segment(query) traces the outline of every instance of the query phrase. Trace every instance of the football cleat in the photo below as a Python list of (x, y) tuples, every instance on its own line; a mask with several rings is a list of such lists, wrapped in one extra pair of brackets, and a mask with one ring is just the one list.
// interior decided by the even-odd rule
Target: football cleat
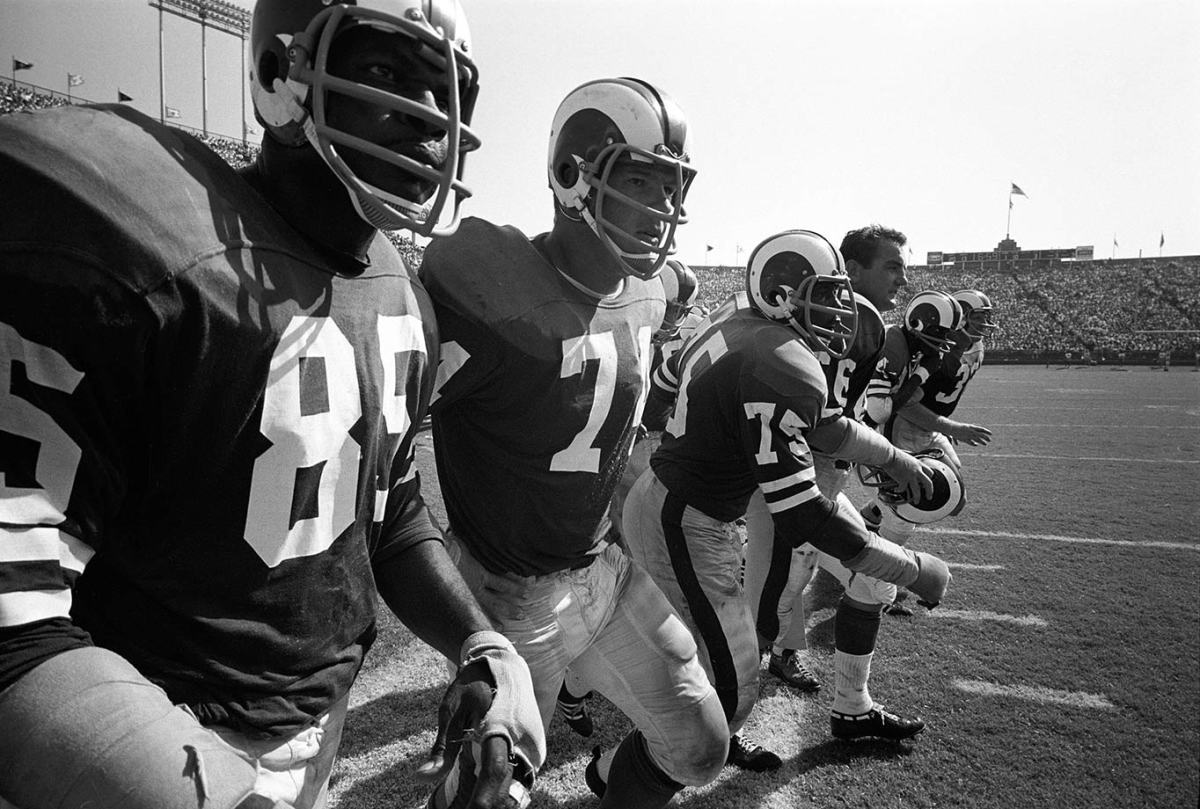
[(606, 791), (606, 784), (599, 774), (598, 766), (602, 751), (600, 746), (593, 747), (592, 757), (585, 769), (585, 781), (589, 789), (599, 798), (603, 798)]
[(885, 710), (877, 704), (869, 711), (862, 714), (846, 714), (831, 710), (831, 732), (834, 737), (841, 740), (851, 740), (863, 738), (877, 738), (891, 740), (903, 740), (914, 736), (923, 731), (927, 724), (921, 719), (900, 717)]
[(779, 756), (752, 742), (748, 741), (740, 735), (733, 735), (730, 740), (727, 764), (732, 764), (737, 767), (755, 772), (764, 772), (776, 770), (781, 766), (782, 762)]
[(768, 672), (789, 685), (801, 691), (810, 693), (818, 691), (821, 687), (821, 682), (818, 678), (794, 650), (787, 650), (782, 654), (771, 653), (768, 668)]
[(594, 723), (587, 709), (586, 700), (591, 697), (591, 692), (581, 697), (577, 697), (571, 694), (564, 685), (560, 690), (556, 704), (556, 712), (573, 732), (583, 737), (590, 737), (594, 731)]
[(892, 603), (886, 606), (883, 610), (884, 614), (897, 617), (911, 617), (914, 613), (912, 609), (903, 602), (907, 599), (907, 592), (900, 589)]

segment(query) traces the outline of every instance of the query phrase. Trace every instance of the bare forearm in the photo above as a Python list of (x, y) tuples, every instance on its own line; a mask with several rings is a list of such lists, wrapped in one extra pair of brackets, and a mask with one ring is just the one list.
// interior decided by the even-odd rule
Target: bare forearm
[(492, 629), (492, 625), (469, 590), (441, 542), (430, 540), (418, 544), (376, 566), (375, 574), (379, 591), (392, 612), (419, 638), (451, 659), (457, 659), (465, 639), (474, 632)]

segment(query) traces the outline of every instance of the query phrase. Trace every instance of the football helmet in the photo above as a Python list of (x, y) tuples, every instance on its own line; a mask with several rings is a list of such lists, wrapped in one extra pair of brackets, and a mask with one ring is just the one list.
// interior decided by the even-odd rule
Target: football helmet
[(984, 292), (974, 289), (963, 289), (953, 293), (952, 297), (958, 302), (963, 312), (963, 318), (962, 331), (975, 340), (991, 336), (998, 329), (998, 324), (994, 319), (994, 309), (990, 298)]
[(960, 513), (966, 504), (965, 486), (959, 470), (945, 459), (944, 453), (940, 449), (930, 448), (913, 454), (921, 461), (933, 480), (934, 490), (931, 495), (914, 502), (908, 500), (894, 479), (877, 467), (858, 466), (859, 477), (864, 485), (878, 489), (879, 500), (904, 521), (914, 524), (929, 524)]
[[(471, 57), (467, 22), (457, 0), (258, 0), (252, 17), (250, 86), (256, 117), (275, 141), (298, 147), (307, 139), (346, 188), (360, 217), (383, 230), (409, 229), (424, 236), (450, 234), (457, 228), (460, 202), (472, 193), (462, 181), (464, 154), (479, 147), (481, 142), (469, 127), (478, 91), (478, 71)], [(415, 41), (419, 58), (435, 66), (444, 76), (448, 96), (446, 112), (407, 97), (328, 74), (330, 45), (350, 28), (365, 25)], [(441, 167), (433, 166), (384, 145), (375, 144), (328, 124), (325, 111), (331, 94), (366, 102), (421, 121), (447, 134), (447, 154)], [(338, 153), (342, 149), (359, 151), (437, 186), (428, 200), (405, 198), (359, 178)], [(450, 223), (441, 226), (442, 215), (453, 195)]]
[(817, 351), (825, 351), (836, 359), (846, 357), (857, 330), (857, 305), (841, 254), (826, 238), (812, 231), (796, 229), (782, 232), (767, 238), (752, 250), (747, 266), (747, 290), (751, 303), (766, 317), (789, 325)]
[[(687, 122), (677, 104), (661, 90), (646, 82), (631, 78), (615, 78), (590, 81), (569, 92), (554, 115), (549, 139), (548, 176), (559, 210), (572, 219), (585, 221), (628, 274), (647, 279), (657, 274), (673, 250), (676, 227), (686, 222), (683, 204), (696, 170), (689, 165), (691, 147)], [(610, 187), (609, 178), (615, 165), (625, 159), (664, 167), (675, 173), (674, 193), (667, 211), (649, 207)], [(606, 215), (612, 205), (625, 205), (662, 223), (655, 240), (627, 231), (611, 223)], [(626, 252), (611, 237), (615, 232), (641, 247), (635, 252)]]
[(963, 321), (962, 311), (956, 300), (946, 293), (934, 290), (924, 290), (914, 295), (905, 309), (903, 325), (906, 332), (916, 337), (920, 342), (940, 353), (947, 351), (954, 346), (953, 333), (961, 328)]
[(694, 309), (698, 294), (698, 280), (693, 270), (682, 262), (675, 259), (667, 259), (664, 270), (659, 276), (666, 294), (666, 309), (662, 323), (653, 336), (652, 342), (660, 344), (676, 336), (679, 332), (681, 323), (687, 314)]

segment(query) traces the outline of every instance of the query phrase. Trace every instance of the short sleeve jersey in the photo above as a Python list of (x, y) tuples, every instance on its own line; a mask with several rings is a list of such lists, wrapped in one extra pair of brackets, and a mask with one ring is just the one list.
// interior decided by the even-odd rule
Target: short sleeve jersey
[(818, 496), (812, 458), (804, 435), (819, 421), (827, 396), (823, 372), (814, 354), (790, 327), (769, 320), (751, 308), (745, 293), (737, 293), (724, 303), (656, 375), (656, 384), (674, 385), (677, 397), (660, 445), (651, 458), (651, 468), (672, 494), (710, 517), (727, 522), (742, 517), (755, 487), (760, 487), (775, 519)]
[(430, 242), (420, 272), (434, 302), (442, 340), (442, 360), (432, 412), (438, 471), (451, 528), (485, 567), (494, 572), (537, 576), (579, 565), (607, 545), (609, 501), (626, 465), (648, 389), (652, 334), (662, 321), (665, 305), (660, 282), (626, 278), (618, 294), (598, 300), (573, 285), (545, 260), (533, 241), (517, 230), (468, 217), (454, 235)]
[(948, 417), (953, 413), (968, 384), (982, 365), (985, 353), (983, 340), (974, 340), (945, 353), (923, 388), (922, 404), (937, 415)]
[[(413, 432), (432, 390), (437, 344), (430, 303), (392, 246), (380, 235), (371, 246), (369, 268), (337, 266), (287, 225), (249, 184), (203, 144), (125, 107), (76, 107), (0, 119), (0, 394), (0, 678), (12, 679), (62, 645), (53, 627), (82, 627), (98, 645), (114, 649), (201, 718), (268, 733), (295, 732), (347, 693), (374, 633), (375, 601), (371, 561), (439, 535), (424, 506), (412, 465)], [(15, 632), (44, 625), (41, 651), (4, 644)]]

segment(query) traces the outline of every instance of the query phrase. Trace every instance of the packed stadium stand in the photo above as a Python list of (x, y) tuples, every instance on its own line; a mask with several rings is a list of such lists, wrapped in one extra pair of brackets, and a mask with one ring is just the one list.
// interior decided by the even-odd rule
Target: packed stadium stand
[[(992, 296), (1002, 328), (992, 338), (987, 361), (1127, 365), (1160, 365), (1166, 351), (1171, 362), (1200, 368), (1200, 256), (1113, 260), (1074, 260), (1071, 250), (998, 250), (989, 253), (946, 254), (954, 263), (910, 267), (908, 294), (929, 288), (951, 291), (972, 286)], [(22, 83), (0, 82), (0, 114), (69, 104), (67, 97)], [(701, 283), (701, 302), (711, 308), (743, 285), (742, 268), (696, 266)], [(254, 161), (258, 149), (238, 140), (189, 130), (236, 168)], [(407, 256), (419, 264), (421, 248), (410, 241), (396, 236), (393, 240)], [(893, 323), (904, 304), (884, 316)]]

